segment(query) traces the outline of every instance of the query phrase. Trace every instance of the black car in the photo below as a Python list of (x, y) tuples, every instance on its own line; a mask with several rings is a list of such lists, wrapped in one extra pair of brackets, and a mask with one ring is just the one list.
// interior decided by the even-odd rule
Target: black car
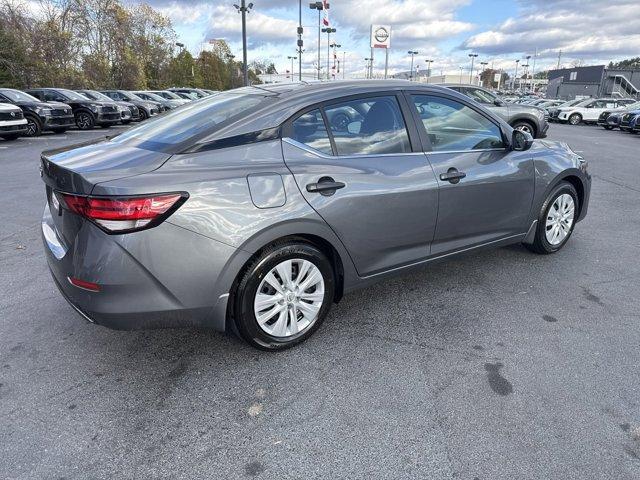
[(99, 92), (116, 101), (125, 101), (134, 104), (139, 110), (141, 121), (158, 114), (161, 112), (161, 107), (159, 103), (145, 100), (130, 92), (123, 90), (103, 90)]
[(121, 112), (121, 123), (125, 125), (130, 123), (132, 121), (140, 121), (140, 113), (138, 108), (133, 103), (125, 101), (115, 101), (100, 92), (93, 90), (83, 89), (85, 90), (77, 90), (77, 92), (93, 100), (102, 101), (115, 104), (120, 107)]
[(13, 104), (21, 108), (28, 125), (26, 135), (29, 136), (38, 136), (44, 131), (52, 131), (56, 133), (63, 133), (69, 128), (75, 125), (75, 120), (71, 106), (67, 104), (54, 102), (48, 103), (43, 102), (37, 98), (22, 91), (8, 88), (0, 88), (0, 102)]
[(118, 108), (115, 104), (92, 100), (74, 91), (60, 88), (40, 88), (36, 89), (27, 90), (28, 93), (46, 102), (64, 102), (71, 106), (75, 117), (75, 122), (79, 129), (85, 130), (94, 128), (96, 125), (106, 128), (118, 123), (120, 120), (120, 112)]

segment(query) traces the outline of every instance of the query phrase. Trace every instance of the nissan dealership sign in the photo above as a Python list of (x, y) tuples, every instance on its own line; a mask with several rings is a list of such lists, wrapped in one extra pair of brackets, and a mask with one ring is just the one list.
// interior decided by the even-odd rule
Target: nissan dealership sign
[(371, 25), (371, 48), (390, 48), (391, 31), (391, 27), (386, 25)]

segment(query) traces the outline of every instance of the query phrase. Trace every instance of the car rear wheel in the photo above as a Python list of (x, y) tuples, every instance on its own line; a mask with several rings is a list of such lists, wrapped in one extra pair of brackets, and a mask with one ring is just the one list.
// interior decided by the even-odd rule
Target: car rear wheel
[(76, 124), (80, 130), (86, 130), (94, 128), (95, 122), (94, 117), (89, 112), (85, 112), (81, 111), (76, 116)]
[(254, 347), (266, 350), (279, 350), (291, 347), (305, 340), (317, 330), (329, 312), (334, 296), (334, 275), (332, 265), (324, 254), (314, 246), (304, 243), (288, 242), (273, 245), (267, 248), (251, 263), (239, 284), (233, 300), (235, 326), (240, 336)]
[(569, 239), (573, 231), (577, 217), (579, 206), (577, 192), (571, 183), (561, 182), (551, 192), (542, 206), (537, 225), (535, 238), (533, 244), (527, 246), (530, 250), (540, 254), (548, 254), (557, 252), (564, 246)]
[(581, 123), (582, 121), (582, 117), (580, 114), (576, 113), (574, 113), (568, 118), (568, 122), (572, 125), (577, 125)]
[(529, 122), (525, 121), (517, 121), (517, 122), (512, 125), (512, 126), (515, 130), (519, 130), (529, 134), (533, 137), (535, 138), (536, 136), (536, 130), (534, 126)]
[(41, 135), (42, 131), (42, 125), (40, 121), (35, 117), (29, 115), (25, 117), (27, 121), (27, 129), (26, 136), (33, 137)]

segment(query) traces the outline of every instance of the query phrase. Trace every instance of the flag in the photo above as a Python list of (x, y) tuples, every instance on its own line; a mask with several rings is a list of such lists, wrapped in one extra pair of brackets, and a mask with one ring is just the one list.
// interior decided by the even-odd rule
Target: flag
[(323, 10), (324, 14), (323, 19), (323, 25), (328, 28), (330, 24), (329, 19), (329, 4), (328, 0), (323, 0)]

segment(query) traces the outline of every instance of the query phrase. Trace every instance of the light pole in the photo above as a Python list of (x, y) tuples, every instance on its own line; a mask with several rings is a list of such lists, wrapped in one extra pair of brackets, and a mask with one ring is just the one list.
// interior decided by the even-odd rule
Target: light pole
[(335, 33), (337, 29), (329, 27), (325, 27), (327, 28), (322, 28), (322, 32), (327, 34), (327, 80), (331, 79), (330, 78), (330, 37), (331, 33)]
[(518, 58), (515, 62), (516, 64), (514, 77), (513, 84), (513, 88), (515, 91), (516, 87), (516, 83), (518, 71), (518, 66), (520, 62), (520, 61)]
[(342, 78), (344, 81), (345, 77), (345, 64), (346, 66), (345, 59), (345, 53), (343, 50), (342, 55)]
[(433, 60), (432, 59), (428, 59), (424, 61), (428, 64), (427, 73), (427, 83), (431, 82), (430, 81), (431, 73), (431, 65), (433, 62)]
[(531, 55), (527, 55), (529, 56), (526, 56), (527, 63), (526, 67), (527, 67), (525, 79), (525, 89), (527, 86), (527, 82), (529, 70), (528, 68), (529, 66), (529, 61), (531, 57)]
[(335, 81), (336, 75), (336, 58), (337, 60), (336, 53), (336, 48), (341, 48), (341, 45), (334, 42), (334, 43), (331, 44), (330, 47), (333, 48), (333, 57), (334, 61), (333, 68), (333, 75)]
[(296, 56), (288, 56), (287, 58), (291, 60), (291, 80), (293, 83), (294, 79), (294, 60), (298, 59), (298, 57)]
[[(481, 78), (482, 76), (482, 72), (483, 74), (486, 68), (486, 65), (488, 65), (488, 62), (480, 62), (480, 63), (482, 67)], [(483, 83), (482, 86), (484, 86), (484, 82), (481, 83)], [(481, 80), (482, 82), (482, 77)]]
[(463, 70), (463, 66), (459, 66), (460, 71), (459, 80), (460, 85), (462, 82)]
[(324, 8), (322, 1), (311, 2), (309, 6), (311, 10), (318, 10), (318, 29), (317, 50), (318, 54), (317, 65), (318, 72), (317, 79), (320, 80), (321, 74), (321, 62), (320, 55), (321, 33), (321, 13)]
[(414, 60), (414, 56), (418, 54), (418, 51), (408, 51), (407, 53), (411, 55), (411, 64), (410, 77), (410, 81), (413, 81), (413, 74)]
[(242, 30), (243, 52), (243, 78), (244, 86), (249, 86), (248, 75), (247, 48), (246, 23), (246, 14), (250, 12), (253, 7), (253, 3), (245, 4), (245, 0), (240, 0), (240, 6), (234, 3), (234, 6), (241, 15), (242, 19)]
[(473, 84), (473, 79), (472, 81), (474, 66), (475, 57), (476, 59), (478, 56), (478, 54), (474, 54), (472, 53), (467, 55), (471, 58), (471, 66), (469, 79), (469, 83), (472, 84)]
[(528, 69), (529, 65), (528, 63), (523, 65), (525, 81), (525, 92), (528, 87)]
[(366, 64), (366, 74), (365, 78), (368, 79), (369, 79), (370, 71), (370, 62), (372, 62), (373, 58), (369, 57), (365, 57)]
[(302, 37), (303, 33), (302, 20), (302, 0), (299, 0), (299, 24), (297, 28), (297, 33), (298, 37), (297, 41), (299, 64), (299, 81), (302, 82), (302, 64), (303, 42)]

